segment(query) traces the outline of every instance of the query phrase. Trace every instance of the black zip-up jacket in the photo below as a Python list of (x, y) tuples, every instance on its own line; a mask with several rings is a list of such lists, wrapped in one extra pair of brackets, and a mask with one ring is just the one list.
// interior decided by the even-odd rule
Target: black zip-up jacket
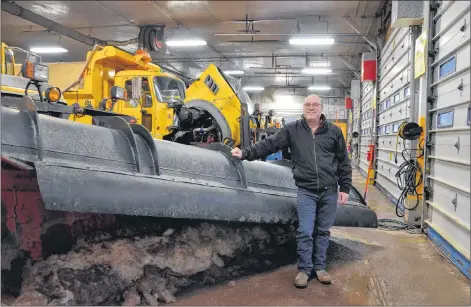
[(352, 177), (352, 170), (344, 138), (340, 128), (327, 121), (324, 115), (321, 115), (321, 124), (314, 134), (304, 117), (296, 121), (288, 123), (276, 133), (242, 151), (242, 159), (251, 161), (289, 147), (291, 151), (293, 163), (293, 176), (297, 186), (313, 191), (318, 191), (327, 188), (340, 186), (340, 192), (349, 193), (351, 187)]

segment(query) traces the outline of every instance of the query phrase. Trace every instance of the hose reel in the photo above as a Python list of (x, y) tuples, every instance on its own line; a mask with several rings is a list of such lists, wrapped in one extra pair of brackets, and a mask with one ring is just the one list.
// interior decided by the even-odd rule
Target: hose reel
[(398, 136), (406, 140), (417, 140), (420, 136), (423, 130), (424, 129), (417, 124), (418, 123), (412, 122), (405, 122), (400, 125), (400, 126), (398, 130)]
[(412, 141), (417, 140), (420, 136), (423, 130), (424, 129), (417, 124), (418, 123), (412, 122), (404, 122), (399, 126), (398, 131), (396, 137), (395, 160), (396, 165), (397, 163), (397, 152), (399, 137), (400, 137), (404, 140), (408, 140)]
[(142, 26), (139, 33), (138, 40), (138, 49), (145, 49), (150, 52), (154, 51), (159, 52), (163, 47), (164, 25), (150, 25), (148, 26)]

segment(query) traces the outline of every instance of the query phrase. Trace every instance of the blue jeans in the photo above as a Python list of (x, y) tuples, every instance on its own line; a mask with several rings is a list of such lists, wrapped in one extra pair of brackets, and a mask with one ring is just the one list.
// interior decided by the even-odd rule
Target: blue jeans
[(297, 198), (297, 210), (299, 225), (297, 231), (297, 244), (298, 270), (306, 273), (310, 276), (312, 271), (323, 270), (326, 264), (326, 254), (329, 243), (330, 235), (330, 229), (334, 222), (336, 214), (338, 196), (336, 188), (326, 190), (318, 194), (312, 192), (305, 189), (299, 188)]

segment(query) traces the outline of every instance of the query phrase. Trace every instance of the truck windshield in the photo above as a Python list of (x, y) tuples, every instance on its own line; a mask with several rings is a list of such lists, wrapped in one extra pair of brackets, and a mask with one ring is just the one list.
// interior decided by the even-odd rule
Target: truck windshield
[(158, 76), (154, 78), (154, 82), (159, 101), (165, 103), (170, 103), (176, 101), (183, 101), (185, 98), (185, 84), (181, 81), (173, 78), (167, 77)]

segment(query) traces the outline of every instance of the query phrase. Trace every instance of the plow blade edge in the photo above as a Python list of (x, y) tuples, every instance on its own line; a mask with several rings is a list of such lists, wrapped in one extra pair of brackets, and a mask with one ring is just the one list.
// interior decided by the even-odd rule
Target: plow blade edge
[[(222, 145), (214, 145), (209, 149), (201, 148), (153, 139), (148, 131), (140, 125), (130, 125), (117, 116), (108, 121), (109, 128), (77, 123), (36, 113), (33, 106), (24, 98), (25, 103), (20, 110), (2, 107), (2, 157), (30, 165), (35, 168), (39, 187), (46, 209), (73, 212), (99, 213), (224, 221), (289, 224), (296, 221), (296, 189), (290, 167), (259, 161), (250, 162), (235, 160), (229, 156)], [(377, 215), (366, 205), (357, 191), (352, 188), (350, 204), (338, 207), (334, 226), (365, 227), (377, 227)]]

